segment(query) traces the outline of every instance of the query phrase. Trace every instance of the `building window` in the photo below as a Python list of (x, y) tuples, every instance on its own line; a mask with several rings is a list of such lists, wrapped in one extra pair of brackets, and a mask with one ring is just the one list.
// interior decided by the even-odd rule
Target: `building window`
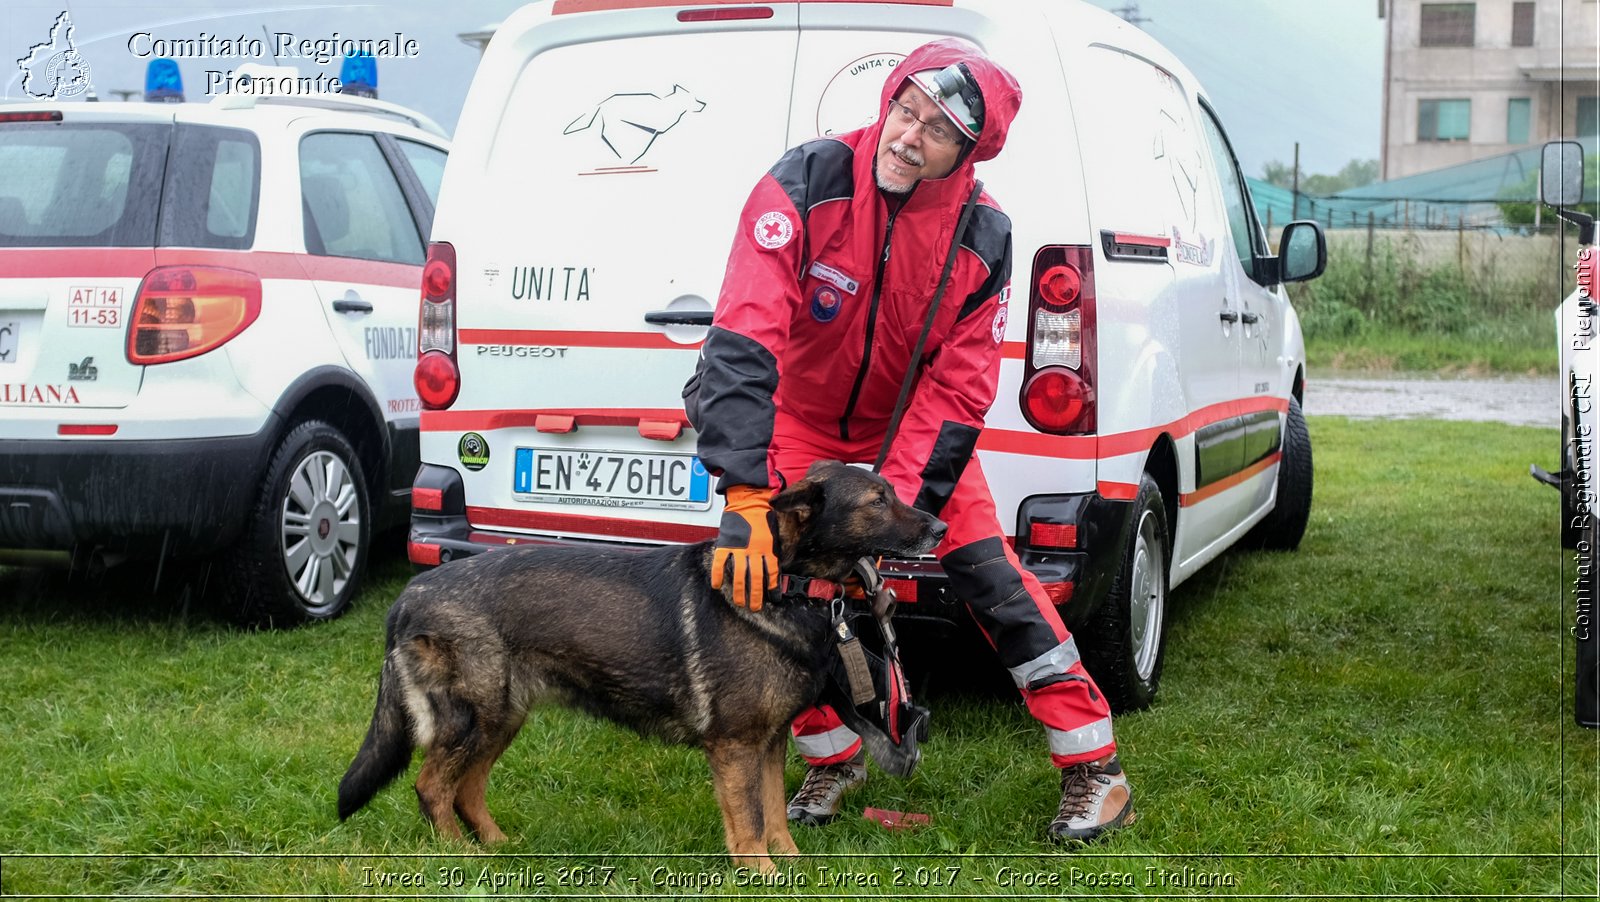
[(1465, 141), (1469, 139), (1470, 111), (1470, 99), (1453, 99), (1449, 100), (1419, 100), (1418, 135), (1416, 139), (1420, 142), (1451, 141)]
[(1600, 97), (1594, 96), (1580, 96), (1577, 100), (1576, 132), (1574, 136), (1580, 138), (1594, 138), (1600, 131)]
[(1530, 98), (1513, 98), (1508, 101), (1507, 112), (1507, 144), (1526, 144), (1529, 140), (1531, 102)]
[(1532, 2), (1517, 2), (1513, 5), (1511, 46), (1516, 47), (1530, 47), (1534, 45), (1534, 32), (1535, 10), (1536, 4)]
[(1472, 47), (1474, 42), (1475, 3), (1422, 3), (1421, 11), (1420, 47)]

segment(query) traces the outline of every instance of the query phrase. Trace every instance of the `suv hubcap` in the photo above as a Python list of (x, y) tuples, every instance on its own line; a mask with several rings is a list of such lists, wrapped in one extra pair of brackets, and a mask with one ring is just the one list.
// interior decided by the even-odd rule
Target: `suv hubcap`
[(350, 472), (337, 455), (319, 450), (302, 460), (291, 476), (283, 505), (282, 526), (282, 548), (287, 571), (299, 594), (311, 610), (333, 605), (347, 584), (357, 562), (361, 526), (357, 490)]

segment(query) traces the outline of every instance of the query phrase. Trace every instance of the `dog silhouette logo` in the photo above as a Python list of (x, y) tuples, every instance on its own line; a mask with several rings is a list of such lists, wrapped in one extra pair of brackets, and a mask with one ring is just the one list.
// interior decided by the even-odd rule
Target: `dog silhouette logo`
[(562, 133), (568, 135), (593, 130), (616, 158), (631, 165), (641, 160), (661, 135), (675, 127), (687, 114), (701, 112), (707, 105), (682, 86), (676, 84), (666, 96), (649, 93), (616, 93), (599, 102), (592, 111), (573, 120)]

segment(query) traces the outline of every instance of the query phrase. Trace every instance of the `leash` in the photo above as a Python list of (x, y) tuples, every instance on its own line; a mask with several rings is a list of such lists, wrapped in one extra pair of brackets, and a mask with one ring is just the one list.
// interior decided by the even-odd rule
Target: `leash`
[(960, 240), (966, 229), (983, 187), (982, 180), (975, 180), (974, 187), (961, 212), (935, 293), (900, 390), (885, 437), (872, 469), (874, 473), (880, 472), (905, 412), (905, 405), (920, 368), (921, 357), (948, 283), (959, 250)]
[[(853, 703), (858, 706), (871, 703), (878, 697), (866, 652), (847, 617), (846, 585), (828, 580), (785, 575), (782, 591), (785, 595), (804, 596), (807, 600), (830, 605), (831, 629), (840, 659), (843, 663)], [(900, 670), (897, 639), (891, 620), (897, 601), (895, 593), (883, 578), (872, 558), (863, 557), (854, 564), (853, 573), (860, 580), (865, 596), (870, 600), (873, 617), (883, 640), (884, 657), (894, 663), (892, 678), (899, 685), (891, 687), (891, 694), (909, 701), (909, 693)]]

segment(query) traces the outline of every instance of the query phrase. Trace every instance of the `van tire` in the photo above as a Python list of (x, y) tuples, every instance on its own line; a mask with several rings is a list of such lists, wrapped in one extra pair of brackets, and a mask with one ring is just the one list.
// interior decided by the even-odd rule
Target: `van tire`
[(1243, 545), (1253, 548), (1290, 551), (1298, 548), (1308, 525), (1313, 493), (1313, 462), (1310, 436), (1299, 401), (1290, 396), (1277, 476), (1276, 500), (1273, 510), (1246, 535)]
[(236, 618), (247, 625), (281, 627), (332, 619), (345, 612), (358, 590), (369, 557), (372, 524), (368, 485), (361, 463), (351, 443), (336, 428), (318, 420), (303, 421), (289, 430), (273, 453), (260, 494), (239, 543), (226, 555), (225, 566), (229, 603)]
[(1151, 474), (1144, 473), (1133, 506), (1132, 522), (1111, 591), (1085, 627), (1085, 643), (1080, 649), (1087, 668), (1116, 714), (1148, 708), (1156, 694), (1164, 664), (1167, 621), (1168, 579), (1171, 545), (1166, 509), (1159, 485)]

